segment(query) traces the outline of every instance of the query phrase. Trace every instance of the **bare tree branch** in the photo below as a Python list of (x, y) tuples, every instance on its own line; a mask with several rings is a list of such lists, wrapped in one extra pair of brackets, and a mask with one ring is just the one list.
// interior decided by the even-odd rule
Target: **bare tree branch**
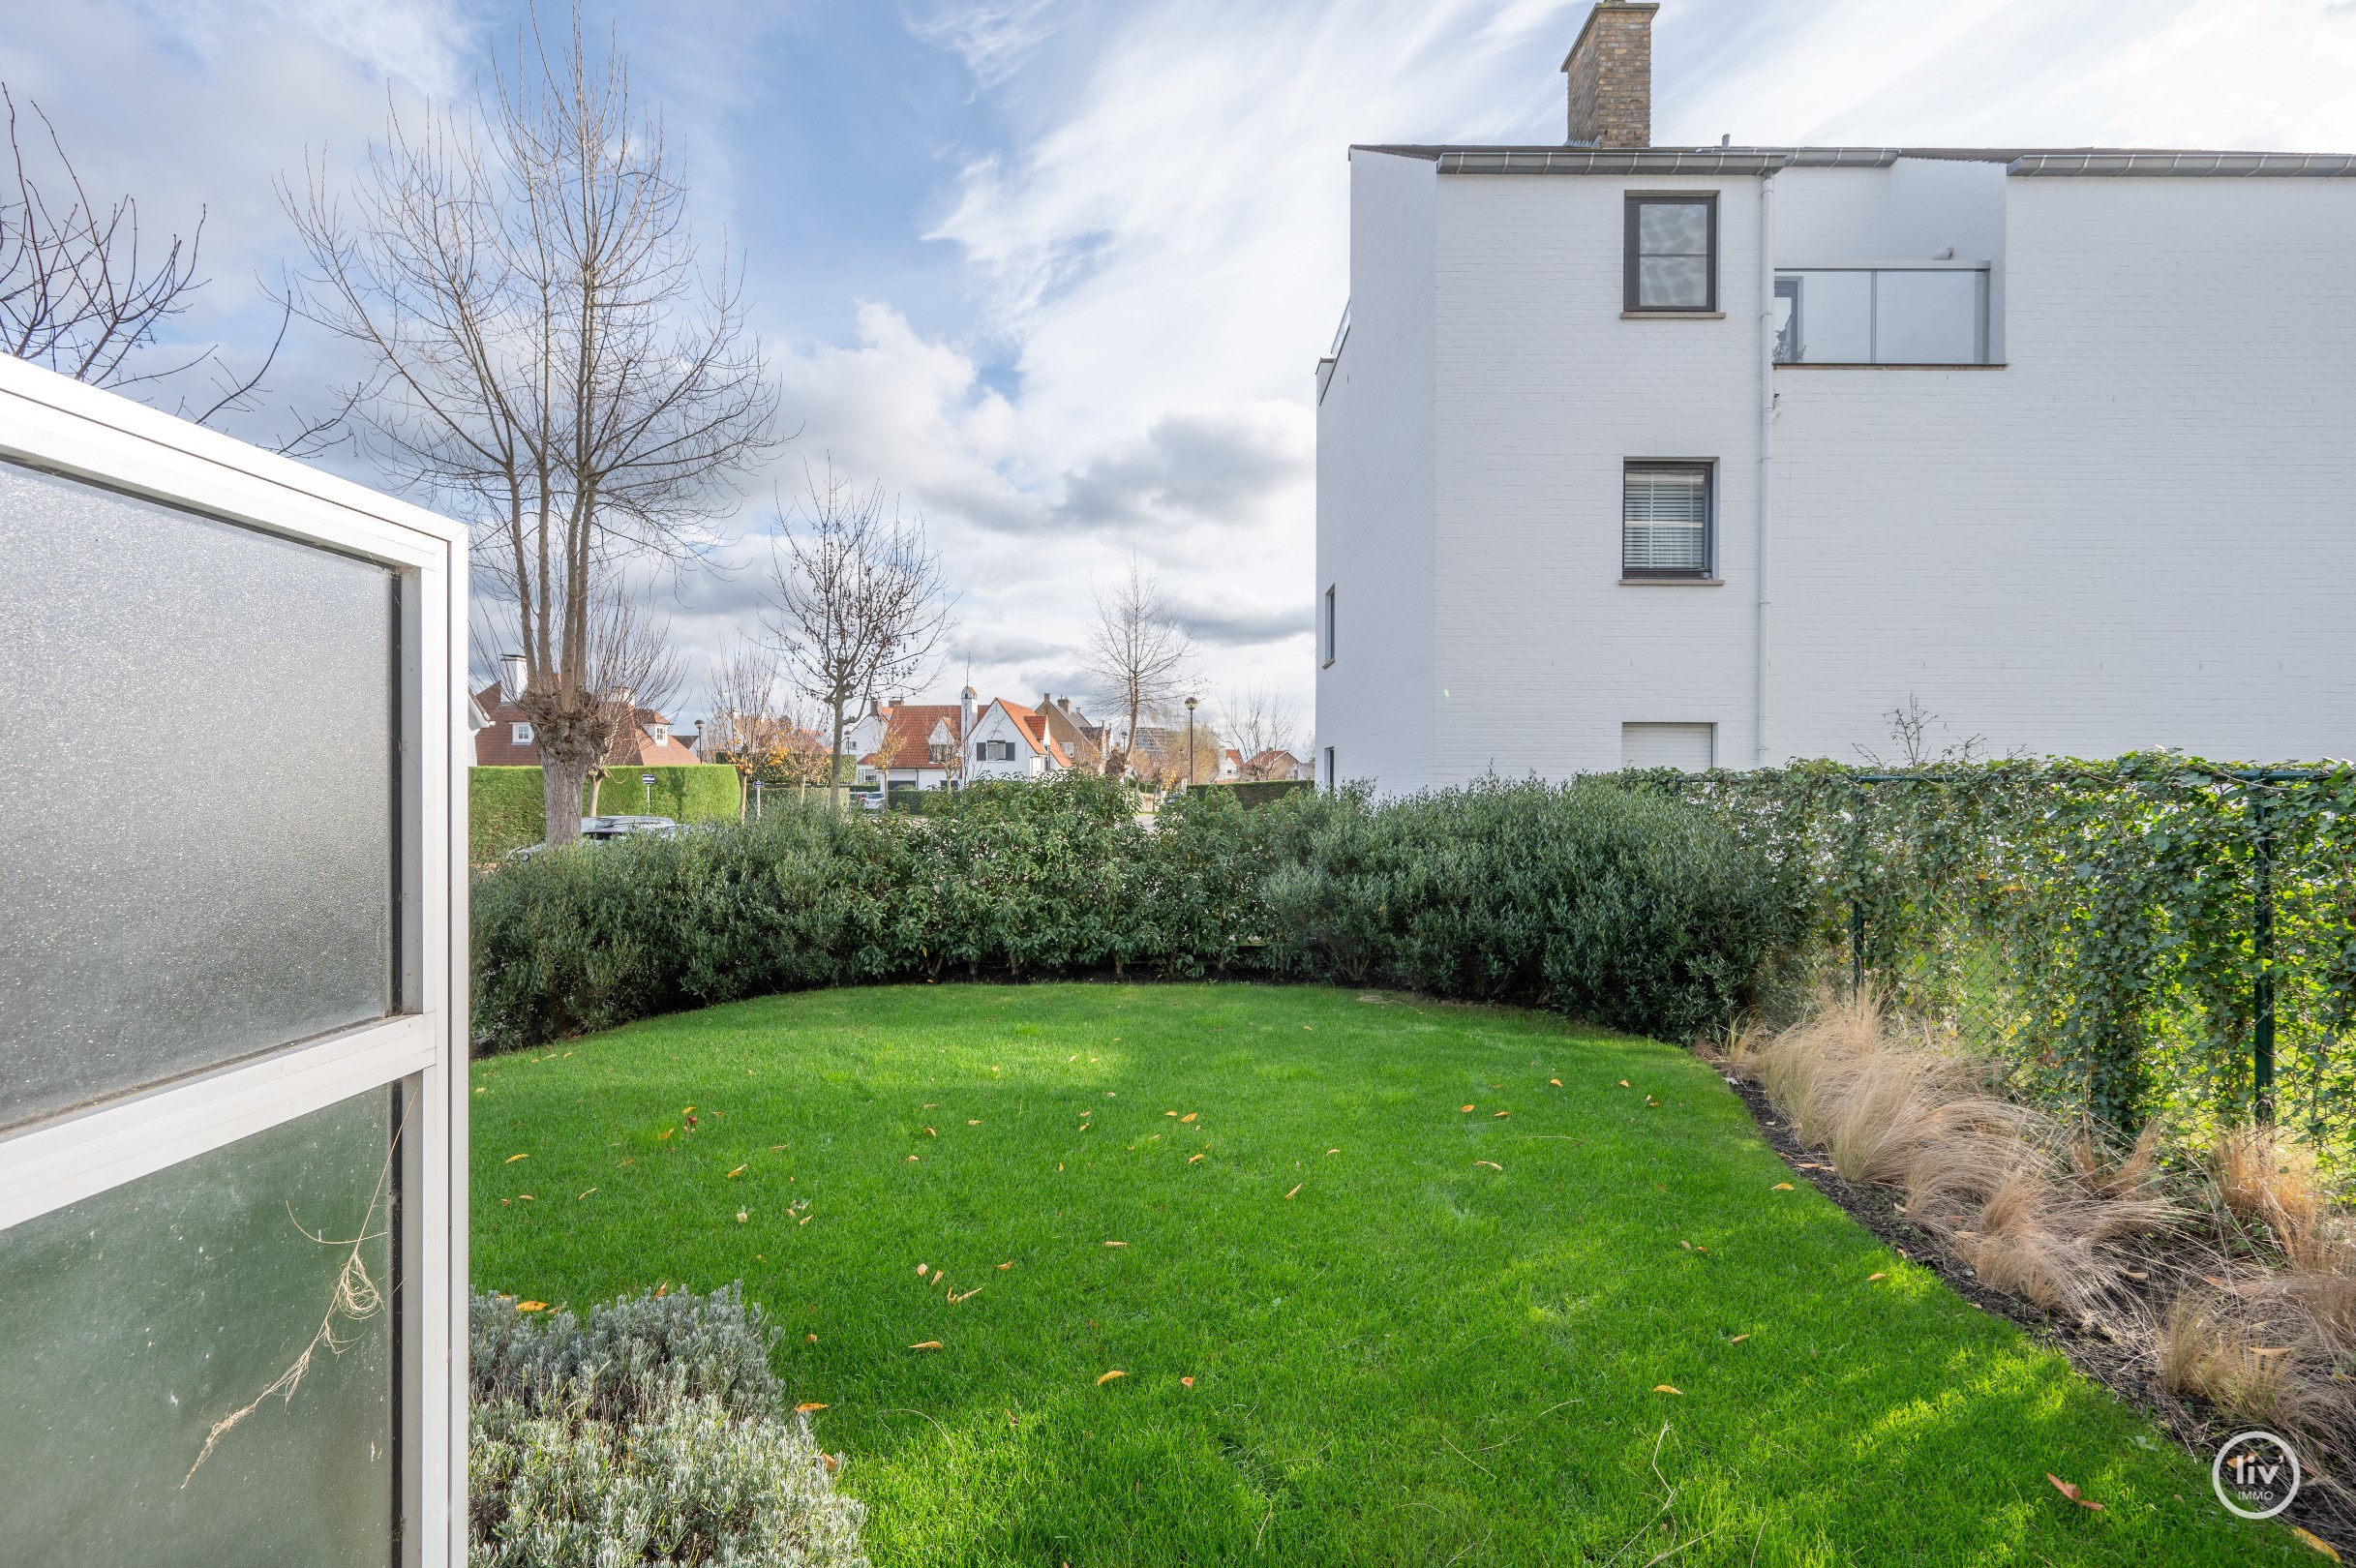
[(258, 369), (242, 377), (227, 370), (215, 346), (174, 362), (158, 365), (145, 356), (166, 322), (188, 310), (203, 282), (196, 274), (204, 219), (202, 213), (188, 239), (172, 234), (166, 253), (151, 265), (143, 261), (137, 202), (131, 195), (118, 197), (105, 210), (92, 198), (46, 112), (29, 100), (26, 107), (39, 124), (55, 170), (45, 178), (32, 166), (14, 95), (0, 82), (0, 107), (5, 114), (13, 190), (0, 186), (0, 346), (6, 352), (88, 383), (121, 391), (173, 380), (202, 366), (212, 366), (215, 397), (198, 411), (183, 397), (173, 411), (202, 426), (227, 410), (250, 407), (284, 341), (290, 315), (283, 309), (277, 337)]

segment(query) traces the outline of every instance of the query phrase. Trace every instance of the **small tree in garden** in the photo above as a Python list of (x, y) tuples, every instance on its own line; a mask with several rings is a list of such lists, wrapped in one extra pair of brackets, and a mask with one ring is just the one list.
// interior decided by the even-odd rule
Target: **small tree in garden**
[(617, 51), (591, 57), (576, 7), (569, 37), (554, 55), (537, 31), (489, 101), (468, 111), (434, 111), (413, 128), (394, 119), (346, 202), (317, 175), (283, 197), (311, 260), (291, 296), (294, 310), (365, 351), (372, 369), (346, 391), (340, 427), (397, 480), (474, 522), (476, 568), (511, 615), (528, 676), (517, 704), (535, 727), (551, 843), (577, 836), (582, 787), (602, 765), (616, 734), (612, 693), (624, 684), (645, 698), (650, 683), (618, 678), (633, 660), (600, 649), (601, 625), (631, 557), (684, 564), (704, 553), (708, 521), (736, 507), (735, 478), (772, 450), (776, 394), (743, 316), (740, 280), (726, 265), (703, 268), (687, 224), (684, 174), (658, 119), (632, 106), (626, 64)]
[(740, 821), (745, 816), (753, 781), (806, 784), (815, 780), (816, 765), (805, 743), (806, 737), (784, 687), (780, 662), (774, 651), (746, 637), (737, 636), (728, 643), (713, 669), (712, 693), (716, 710), (712, 720), (720, 729), (712, 755), (736, 769), (740, 787)]
[(951, 624), (955, 598), (924, 536), (921, 522), (887, 514), (880, 485), (861, 491), (829, 467), (807, 476), (807, 500), (783, 520), (772, 570), (774, 596), (770, 626), (791, 681), (821, 706), (831, 726), (827, 775), (831, 802), (840, 803), (843, 745), (851, 706), (870, 692), (909, 687), (928, 675)]
[(1143, 761), (1136, 742), (1140, 718), (1175, 708), (1196, 659), (1191, 637), (1171, 613), (1155, 575), (1147, 571), (1133, 551), (1123, 576), (1108, 592), (1098, 592), (1084, 646), (1085, 671), (1106, 702), (1126, 714), (1126, 725), (1117, 742), (1105, 745), (1104, 770), (1109, 774), (1135, 773)]
[(596, 748), (589, 768), (589, 795), (588, 815), (598, 814), (603, 780), (609, 775), (615, 749), (636, 727), (640, 709), (662, 709), (670, 704), (681, 674), (667, 623), (648, 618), (631, 596), (618, 591), (601, 594), (592, 632), (590, 691), (595, 695), (588, 738)]
[(1290, 753), (1297, 740), (1300, 727), (1297, 709), (1290, 700), (1267, 688), (1253, 687), (1228, 693), (1222, 703), (1221, 726), (1232, 745), (1239, 751), (1242, 761), (1241, 777), (1246, 781), (1259, 781), (1275, 775), (1265, 765), (1257, 765), (1257, 759), (1272, 751)]

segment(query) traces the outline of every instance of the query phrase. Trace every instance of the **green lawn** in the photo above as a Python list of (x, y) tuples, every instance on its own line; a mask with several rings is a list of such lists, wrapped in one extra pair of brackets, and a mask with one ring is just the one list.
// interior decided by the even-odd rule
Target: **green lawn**
[[(826, 991), (717, 1008), (474, 1066), (472, 1149), (475, 1284), (575, 1307), (664, 1282), (704, 1291), (739, 1279), (787, 1330), (778, 1367), (871, 1512), (866, 1540), (877, 1564), (1640, 1564), (1700, 1538), (1676, 1564), (2317, 1562), (2283, 1530), (2226, 1517), (2198, 1463), (2066, 1365), (1895, 1257), (1779, 1165), (1710, 1069), (1670, 1046), (1580, 1031), (1542, 1015), (1321, 989), (1236, 986), (941, 985)], [(2046, 1473), (2077, 1483), (2102, 1512), (2072, 1507)]]

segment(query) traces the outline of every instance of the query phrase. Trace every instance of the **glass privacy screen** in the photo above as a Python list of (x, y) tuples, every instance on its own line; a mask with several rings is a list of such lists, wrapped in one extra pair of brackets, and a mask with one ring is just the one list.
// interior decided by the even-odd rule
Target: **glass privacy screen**
[(392, 1090), (378, 1088), (0, 1232), (0, 1559), (33, 1564), (136, 1564), (146, 1568), (386, 1563), (390, 1559), (395, 1469), (389, 1217)]
[(396, 578), (387, 568), (0, 462), (0, 665), (15, 677), (0, 725), (9, 759), (0, 782), (0, 1128), (388, 1012), (392, 1000)]

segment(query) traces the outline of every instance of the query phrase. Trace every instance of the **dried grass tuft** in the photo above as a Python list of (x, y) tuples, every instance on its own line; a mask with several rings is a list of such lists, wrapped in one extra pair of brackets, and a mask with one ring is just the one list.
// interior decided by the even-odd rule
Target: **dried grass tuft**
[(2338, 1239), (2327, 1222), (2330, 1208), (2311, 1151), (2290, 1135), (2274, 1127), (2245, 1126), (2222, 1132), (2210, 1151), (2210, 1178), (2222, 1204), (2243, 1225), (2263, 1233), (2295, 1267), (2328, 1267)]

